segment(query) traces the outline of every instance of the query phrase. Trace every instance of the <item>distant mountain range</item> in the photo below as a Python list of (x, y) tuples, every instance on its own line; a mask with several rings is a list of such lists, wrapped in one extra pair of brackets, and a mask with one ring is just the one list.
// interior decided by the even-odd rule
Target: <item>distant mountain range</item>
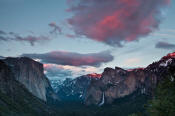
[(101, 78), (101, 74), (98, 74), (95, 73), (91, 74), (85, 75), (75, 78), (76, 79), (68, 78), (63, 81), (57, 80), (51, 80), (51, 84), (53, 88), (56, 93), (60, 98), (63, 101), (76, 101), (83, 102), (85, 97), (85, 94), (92, 80), (99, 80)]
[[(57, 80), (51, 80), (50, 82), (44, 74), (43, 68), (42, 64), (31, 59), (25, 57), (17, 58), (4, 58), (0, 60), (0, 115), (5, 116), (24, 116), (22, 115), (37, 116), (48, 116), (52, 115), (54, 116), (61, 115), (65, 114), (66, 116), (73, 115), (75, 113), (80, 112), (80, 110), (76, 110), (88, 106), (103, 106), (113, 104), (109, 107), (115, 106), (117, 113), (120, 108), (126, 108), (131, 107), (131, 104), (136, 103), (140, 104), (137, 106), (133, 106), (128, 113), (134, 112), (139, 109), (135, 107), (142, 107), (147, 96), (151, 97), (154, 96), (154, 90), (159, 82), (163, 80), (170, 71), (175, 71), (175, 52), (167, 55), (162, 58), (158, 61), (151, 64), (144, 68), (138, 68), (126, 70), (115, 66), (115, 69), (109, 68), (105, 68), (103, 74), (90, 74), (81, 76), (74, 79), (67, 79), (63, 81)], [(72, 108), (68, 110), (67, 115), (64, 113), (70, 105), (69, 104), (75, 102), (74, 106), (78, 109)], [(86, 108), (85, 112), (93, 112), (91, 115), (95, 115), (94, 113), (97, 108), (89, 110)], [(174, 75), (173, 74), (169, 80), (174, 81)], [(125, 116), (127, 113), (123, 112), (123, 116)], [(105, 112), (106, 110), (101, 111)], [(119, 114), (122, 116), (122, 113)]]

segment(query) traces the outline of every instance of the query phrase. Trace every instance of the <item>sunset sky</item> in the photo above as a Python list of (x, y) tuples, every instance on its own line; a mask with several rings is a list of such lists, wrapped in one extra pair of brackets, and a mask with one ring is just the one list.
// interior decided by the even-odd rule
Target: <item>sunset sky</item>
[(105, 67), (110, 67), (114, 68), (116, 66), (126, 68), (144, 67), (151, 63), (160, 59), (160, 58), (168, 53), (175, 51), (175, 14), (174, 16), (175, 8), (175, 1), (165, 0), (0, 0), (0, 56), (5, 57), (10, 56), (14, 57), (25, 56), (32, 58), (43, 63), (44, 64), (45, 72), (50, 79), (63, 79), (69, 77), (75, 77), (81, 75), (95, 72), (97, 73), (101, 73)]

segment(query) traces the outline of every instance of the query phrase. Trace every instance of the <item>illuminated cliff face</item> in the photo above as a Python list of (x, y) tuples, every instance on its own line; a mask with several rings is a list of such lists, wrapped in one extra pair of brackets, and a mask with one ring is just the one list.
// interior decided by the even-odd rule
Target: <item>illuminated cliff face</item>
[(101, 78), (102, 74), (92, 73), (93, 74), (89, 74), (86, 76), (93, 78)]
[(144, 68), (138, 68), (130, 70), (125, 70), (121, 68), (117, 67), (115, 69), (109, 68), (105, 68), (104, 72), (102, 74), (101, 78), (98, 80), (91, 82), (88, 89), (87, 90), (85, 100), (85, 104), (89, 105), (93, 104), (95, 105), (99, 104), (102, 99), (103, 93), (105, 97), (105, 103), (109, 104), (113, 102), (114, 100), (131, 94), (136, 91), (137, 91), (142, 94), (151, 95), (153, 94), (153, 91), (159, 81), (160, 82), (169, 73), (172, 68), (174, 72), (175, 64), (175, 53), (171, 53), (161, 59), (157, 62), (155, 62)]
[(175, 52), (169, 54), (168, 55), (163, 57), (162, 59), (164, 59), (175, 58)]

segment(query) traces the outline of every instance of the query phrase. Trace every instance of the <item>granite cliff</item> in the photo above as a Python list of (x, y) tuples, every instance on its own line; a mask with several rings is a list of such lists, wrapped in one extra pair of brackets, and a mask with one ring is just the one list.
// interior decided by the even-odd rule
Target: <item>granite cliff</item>
[[(116, 99), (125, 97), (135, 92), (136, 91), (140, 92), (142, 94), (149, 95), (153, 95), (153, 91), (156, 86), (157, 86), (158, 82), (162, 80), (166, 75), (171, 70), (175, 69), (175, 53), (172, 53), (162, 58), (157, 62), (155, 62), (151, 64), (145, 68), (139, 68), (135, 69), (127, 70), (117, 67), (115, 69), (109, 68), (105, 68), (101, 78), (98, 80), (92, 80), (87, 89), (86, 94), (84, 101), (86, 105), (98, 105), (109, 104), (113, 103)], [(172, 80), (174, 80), (174, 77), (172, 77)]]
[(12, 71), (11, 70), (11, 69), (6, 63), (1, 60), (0, 61), (0, 116), (36, 116), (43, 115), (41, 116), (55, 115), (55, 111), (42, 100), (36, 97), (30, 92), (28, 90), (25, 86), (16, 80)]
[(58, 98), (51, 87), (50, 83), (46, 76), (44, 74), (43, 68), (43, 64), (40, 63), (33, 60), (29, 58), (23, 57), (17, 58), (13, 58), (9, 57), (3, 60), (9, 67), (14, 76), (15, 80), (16, 80), (25, 86), (28, 90), (30, 92), (35, 96), (45, 101), (47, 101), (47, 98), (49, 98), (57, 100)]

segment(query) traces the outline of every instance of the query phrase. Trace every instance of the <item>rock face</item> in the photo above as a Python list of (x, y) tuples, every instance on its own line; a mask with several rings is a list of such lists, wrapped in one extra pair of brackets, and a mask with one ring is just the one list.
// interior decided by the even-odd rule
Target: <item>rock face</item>
[(170, 69), (175, 69), (175, 53), (171, 53), (164, 57), (159, 61), (151, 64), (145, 68), (141, 68), (129, 70), (125, 70), (118, 67), (114, 69), (110, 68), (105, 68), (101, 78), (98, 80), (92, 80), (86, 92), (86, 95), (84, 100), (86, 105), (93, 105), (91, 104), (98, 105), (102, 105), (102, 103), (109, 104), (111, 103), (118, 98), (121, 98), (131, 94), (135, 92), (136, 91), (138, 91), (143, 94), (152, 95), (153, 90), (157, 85), (158, 82), (162, 80), (162, 78), (166, 76), (168, 73)]
[(92, 80), (96, 80), (100, 79), (101, 75), (102, 74), (98, 74), (94, 73), (95, 74), (90, 74), (81, 76), (74, 79), (68, 78), (62, 82), (58, 81), (59, 82), (53, 81), (51, 81), (52, 85), (52, 86), (57, 94), (63, 102), (64, 101), (77, 101), (82, 102), (84, 100), (86, 91), (89, 85)]
[(10, 93), (13, 89), (13, 85), (14, 79), (12, 72), (11, 72), (9, 67), (2, 61), (0, 59), (0, 91), (5, 94), (6, 94)]
[(47, 78), (46, 77), (43, 72), (43, 66), (42, 64), (35, 61), (31, 59), (25, 57), (17, 58), (10, 58), (10, 57), (3, 60), (10, 68), (10, 69), (14, 75), (15, 79), (16, 80), (21, 83), (35, 96), (45, 101), (47, 101), (47, 97), (55, 99), (57, 99), (57, 97), (54, 93)]
[(38, 116), (38, 114), (43, 115), (41, 116), (46, 116), (55, 114), (55, 112), (43, 101), (33, 95), (32, 94), (32, 93), (27, 90), (25, 86), (16, 80), (12, 71), (11, 72), (11, 67), (9, 67), (6, 63), (1, 60), (0, 61), (0, 116), (12, 116), (10, 115), (17, 116)]

